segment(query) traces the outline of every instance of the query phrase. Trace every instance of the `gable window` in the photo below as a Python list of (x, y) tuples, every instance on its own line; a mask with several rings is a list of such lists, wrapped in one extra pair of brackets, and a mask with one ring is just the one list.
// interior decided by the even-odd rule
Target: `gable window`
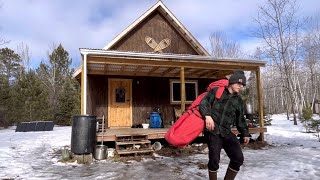
[[(190, 104), (195, 100), (198, 95), (198, 82), (195, 80), (186, 80), (185, 83), (185, 98), (186, 104)], [(181, 102), (181, 84), (180, 80), (170, 80), (170, 103), (173, 104), (180, 104)]]

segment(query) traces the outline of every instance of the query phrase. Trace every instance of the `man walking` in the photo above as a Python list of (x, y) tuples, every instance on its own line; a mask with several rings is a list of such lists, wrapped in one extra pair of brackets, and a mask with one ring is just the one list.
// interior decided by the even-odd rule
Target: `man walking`
[(243, 112), (243, 102), (239, 94), (242, 87), (246, 85), (246, 78), (243, 71), (236, 71), (229, 77), (229, 85), (225, 89), (220, 99), (215, 98), (215, 94), (218, 88), (214, 88), (207, 93), (200, 103), (200, 112), (205, 118), (205, 126), (206, 128), (204, 133), (209, 149), (209, 160), (208, 164), (209, 178), (211, 180), (217, 180), (217, 172), (219, 168), (220, 156), (221, 149), (223, 148), (230, 159), (230, 162), (224, 179), (229, 180), (233, 180), (237, 174), (244, 160), (243, 154), (240, 145), (239, 141), (235, 135), (231, 131), (232, 125), (236, 125), (237, 129), (244, 137), (244, 142), (248, 143), (250, 139), (246, 122)]

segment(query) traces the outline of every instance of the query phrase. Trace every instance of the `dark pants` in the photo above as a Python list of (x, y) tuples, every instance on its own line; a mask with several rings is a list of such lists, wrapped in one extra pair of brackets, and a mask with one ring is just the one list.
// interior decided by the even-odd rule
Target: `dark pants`
[(212, 171), (215, 171), (219, 169), (220, 155), (221, 149), (223, 148), (230, 159), (229, 167), (234, 170), (239, 171), (240, 167), (243, 163), (244, 159), (242, 151), (240, 145), (239, 141), (236, 136), (232, 134), (227, 137), (222, 137), (219, 135), (215, 135), (209, 132), (205, 132), (205, 137), (206, 137), (209, 150), (209, 156), (208, 169)]

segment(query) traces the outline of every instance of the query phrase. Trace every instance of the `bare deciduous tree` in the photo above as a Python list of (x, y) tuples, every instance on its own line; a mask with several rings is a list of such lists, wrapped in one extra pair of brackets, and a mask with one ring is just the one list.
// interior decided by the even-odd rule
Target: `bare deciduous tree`
[(21, 62), (21, 67), (24, 69), (29, 70), (30, 60), (31, 54), (29, 48), (29, 46), (25, 44), (23, 42), (21, 43), (17, 46), (17, 52), (20, 56), (22, 61)]
[(211, 34), (209, 38), (210, 43), (210, 47), (211, 55), (214, 57), (221, 58), (225, 57), (232, 58), (240, 57), (241, 54), (240, 45), (234, 41), (227, 38), (227, 37), (224, 33), (220, 32), (215, 32)]
[[(2, 37), (0, 37), (0, 46), (6, 44), (10, 42), (11, 41), (6, 40)], [(0, 2), (0, 10), (2, 7), (2, 2)], [(1, 30), (1, 26), (0, 28)]]
[(298, 8), (295, 1), (289, 0), (267, 0), (265, 6), (260, 6), (257, 18), (255, 20), (259, 26), (259, 30), (255, 31), (255, 36), (264, 40), (265, 46), (263, 47), (263, 51), (276, 67), (280, 73), (283, 86), (286, 90), (290, 99), (291, 107), (293, 111), (294, 117), (294, 124), (297, 124), (296, 114), (297, 110), (298, 99), (295, 74), (298, 57), (299, 43), (299, 29), (302, 27), (296, 16), (297, 14)]
[[(307, 93), (312, 95), (312, 97), (307, 99), (312, 99), (311, 102), (312, 103), (311, 107), (313, 107), (314, 99), (319, 98), (318, 95), (318, 88), (316, 88), (320, 86), (317, 85), (318, 81), (319, 72), (320, 52), (319, 50), (320, 46), (320, 26), (319, 19), (315, 18), (310, 18), (308, 25), (308, 30), (303, 39), (302, 44), (303, 53), (302, 53), (304, 65), (307, 69), (306, 73), (308, 73), (307, 75), (306, 82), (310, 81), (311, 82), (311, 86), (309, 90), (312, 93)], [(307, 82), (305, 85), (305, 89), (307, 89)]]

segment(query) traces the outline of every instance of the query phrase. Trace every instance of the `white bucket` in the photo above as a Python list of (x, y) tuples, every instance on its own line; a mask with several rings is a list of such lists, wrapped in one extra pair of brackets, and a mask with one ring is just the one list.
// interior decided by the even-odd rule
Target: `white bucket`
[(107, 157), (114, 157), (114, 153), (115, 149), (113, 148), (108, 148), (107, 151)]
[(148, 129), (149, 128), (149, 124), (142, 124), (143, 128), (144, 129)]

